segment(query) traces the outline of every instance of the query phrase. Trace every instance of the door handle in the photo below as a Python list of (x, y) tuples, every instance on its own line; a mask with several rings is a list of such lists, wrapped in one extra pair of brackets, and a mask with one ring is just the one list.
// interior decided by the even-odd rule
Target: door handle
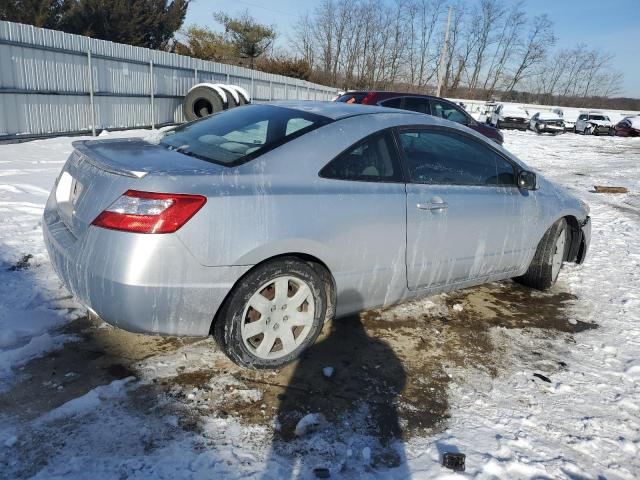
[(423, 210), (428, 210), (432, 211), (437, 210), (443, 210), (448, 208), (448, 204), (445, 202), (437, 202), (433, 203), (419, 203), (417, 204), (417, 208)]

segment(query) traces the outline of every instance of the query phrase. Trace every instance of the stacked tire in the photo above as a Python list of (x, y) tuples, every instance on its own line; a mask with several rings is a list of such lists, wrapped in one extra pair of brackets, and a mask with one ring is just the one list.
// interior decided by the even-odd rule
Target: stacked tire
[(192, 87), (187, 93), (183, 102), (183, 113), (186, 120), (191, 121), (225, 110), (250, 103), (251, 100), (249, 94), (243, 88), (233, 85), (205, 83), (201, 83)]

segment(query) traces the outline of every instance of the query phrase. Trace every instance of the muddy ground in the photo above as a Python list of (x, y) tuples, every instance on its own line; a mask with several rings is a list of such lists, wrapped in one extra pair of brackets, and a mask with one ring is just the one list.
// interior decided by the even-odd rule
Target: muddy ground
[[(219, 353), (198, 366), (172, 365), (170, 360), (163, 362), (164, 357), (176, 358), (185, 348), (196, 347), (204, 351), (217, 349), (211, 339), (143, 336), (118, 330), (94, 318), (84, 317), (68, 325), (64, 331), (76, 335), (77, 340), (44, 357), (36, 359), (21, 368), (14, 384), (0, 394), (0, 408), (4, 413), (30, 420), (98, 386), (126, 377), (145, 377), (144, 385), (135, 391), (135, 404), (145, 408), (167, 404), (178, 414), (180, 427), (198, 431), (201, 418), (233, 416), (246, 423), (269, 426), (279, 440), (289, 440), (299, 419), (306, 413), (322, 413), (328, 422), (354, 432), (372, 434), (384, 442), (392, 438), (408, 438), (416, 434), (437, 432), (446, 427), (449, 411), (447, 393), (451, 382), (460, 381), (453, 373), (475, 368), (493, 376), (501, 374), (508, 350), (517, 347), (496, 342), (494, 329), (528, 329), (550, 337), (564, 336), (566, 342), (571, 342), (574, 334), (597, 326), (569, 319), (566, 310), (577, 299), (557, 285), (551, 293), (536, 292), (507, 280), (384, 309), (372, 310), (327, 324), (316, 344), (298, 361), (277, 372), (241, 370)], [(532, 379), (544, 382), (549, 374), (566, 367), (563, 361), (542, 351), (520, 351), (519, 355), (530, 359)], [(149, 359), (169, 366), (169, 374), (150, 376), (142, 372)], [(329, 366), (334, 370), (330, 377), (323, 375), (322, 369)], [(541, 365), (545, 374), (538, 374)]]

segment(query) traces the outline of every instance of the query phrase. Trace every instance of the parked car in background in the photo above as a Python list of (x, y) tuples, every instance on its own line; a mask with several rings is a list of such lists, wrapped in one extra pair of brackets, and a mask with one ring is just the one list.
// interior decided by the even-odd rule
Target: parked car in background
[(485, 104), (480, 107), (477, 119), (479, 122), (489, 124), (492, 113), (497, 108), (498, 104), (494, 101), (486, 101)]
[(640, 136), (640, 116), (634, 116), (632, 117), (627, 117), (622, 120), (614, 126), (615, 135), (625, 137), (636, 137)]
[(342, 103), (355, 104), (376, 105), (428, 114), (442, 118), (464, 125), (501, 144), (505, 141), (502, 133), (497, 129), (477, 121), (463, 108), (448, 100), (438, 97), (425, 95), (383, 91), (354, 91), (346, 92), (335, 100)]
[(577, 120), (579, 113), (576, 109), (569, 109), (557, 107), (551, 110), (555, 113), (562, 119), (564, 123), (564, 127), (565, 131), (575, 132), (575, 124)]
[(204, 336), (213, 334), (223, 351), (236, 363), (250, 368), (276, 368), (297, 358), (318, 336), (326, 320), (418, 297), (513, 277), (532, 288), (548, 289), (555, 283), (564, 262), (582, 263), (588, 250), (591, 228), (588, 206), (562, 188), (536, 174), (512, 154), (481, 135), (455, 122), (407, 111), (330, 102), (301, 101), (246, 105), (176, 127), (152, 142), (141, 139), (78, 141), (55, 183), (44, 210), (42, 225), (45, 243), (55, 271), (80, 302), (105, 321), (131, 331), (158, 334)]
[(575, 125), (575, 129), (576, 133), (581, 133), (587, 135), (614, 135), (614, 126), (607, 115), (600, 112), (584, 112), (579, 115)]
[(550, 133), (555, 134), (564, 133), (565, 129), (563, 120), (555, 112), (536, 112), (531, 118), (529, 124), (529, 128), (539, 134), (546, 133)]
[(500, 104), (493, 112), (490, 119), (490, 124), (500, 129), (513, 129), (526, 130), (529, 125), (529, 115), (526, 109), (520, 106), (511, 104)]

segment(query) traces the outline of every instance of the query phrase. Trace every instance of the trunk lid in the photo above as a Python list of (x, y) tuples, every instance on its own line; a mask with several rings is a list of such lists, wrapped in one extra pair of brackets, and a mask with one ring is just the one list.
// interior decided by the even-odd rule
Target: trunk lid
[(72, 143), (75, 149), (67, 161), (56, 183), (54, 189), (57, 213), (75, 237), (82, 235), (97, 216), (127, 190), (132, 189), (145, 190), (145, 177), (151, 174), (180, 175), (190, 175), (207, 174), (218, 171), (224, 167), (203, 161), (140, 139), (81, 141)]

